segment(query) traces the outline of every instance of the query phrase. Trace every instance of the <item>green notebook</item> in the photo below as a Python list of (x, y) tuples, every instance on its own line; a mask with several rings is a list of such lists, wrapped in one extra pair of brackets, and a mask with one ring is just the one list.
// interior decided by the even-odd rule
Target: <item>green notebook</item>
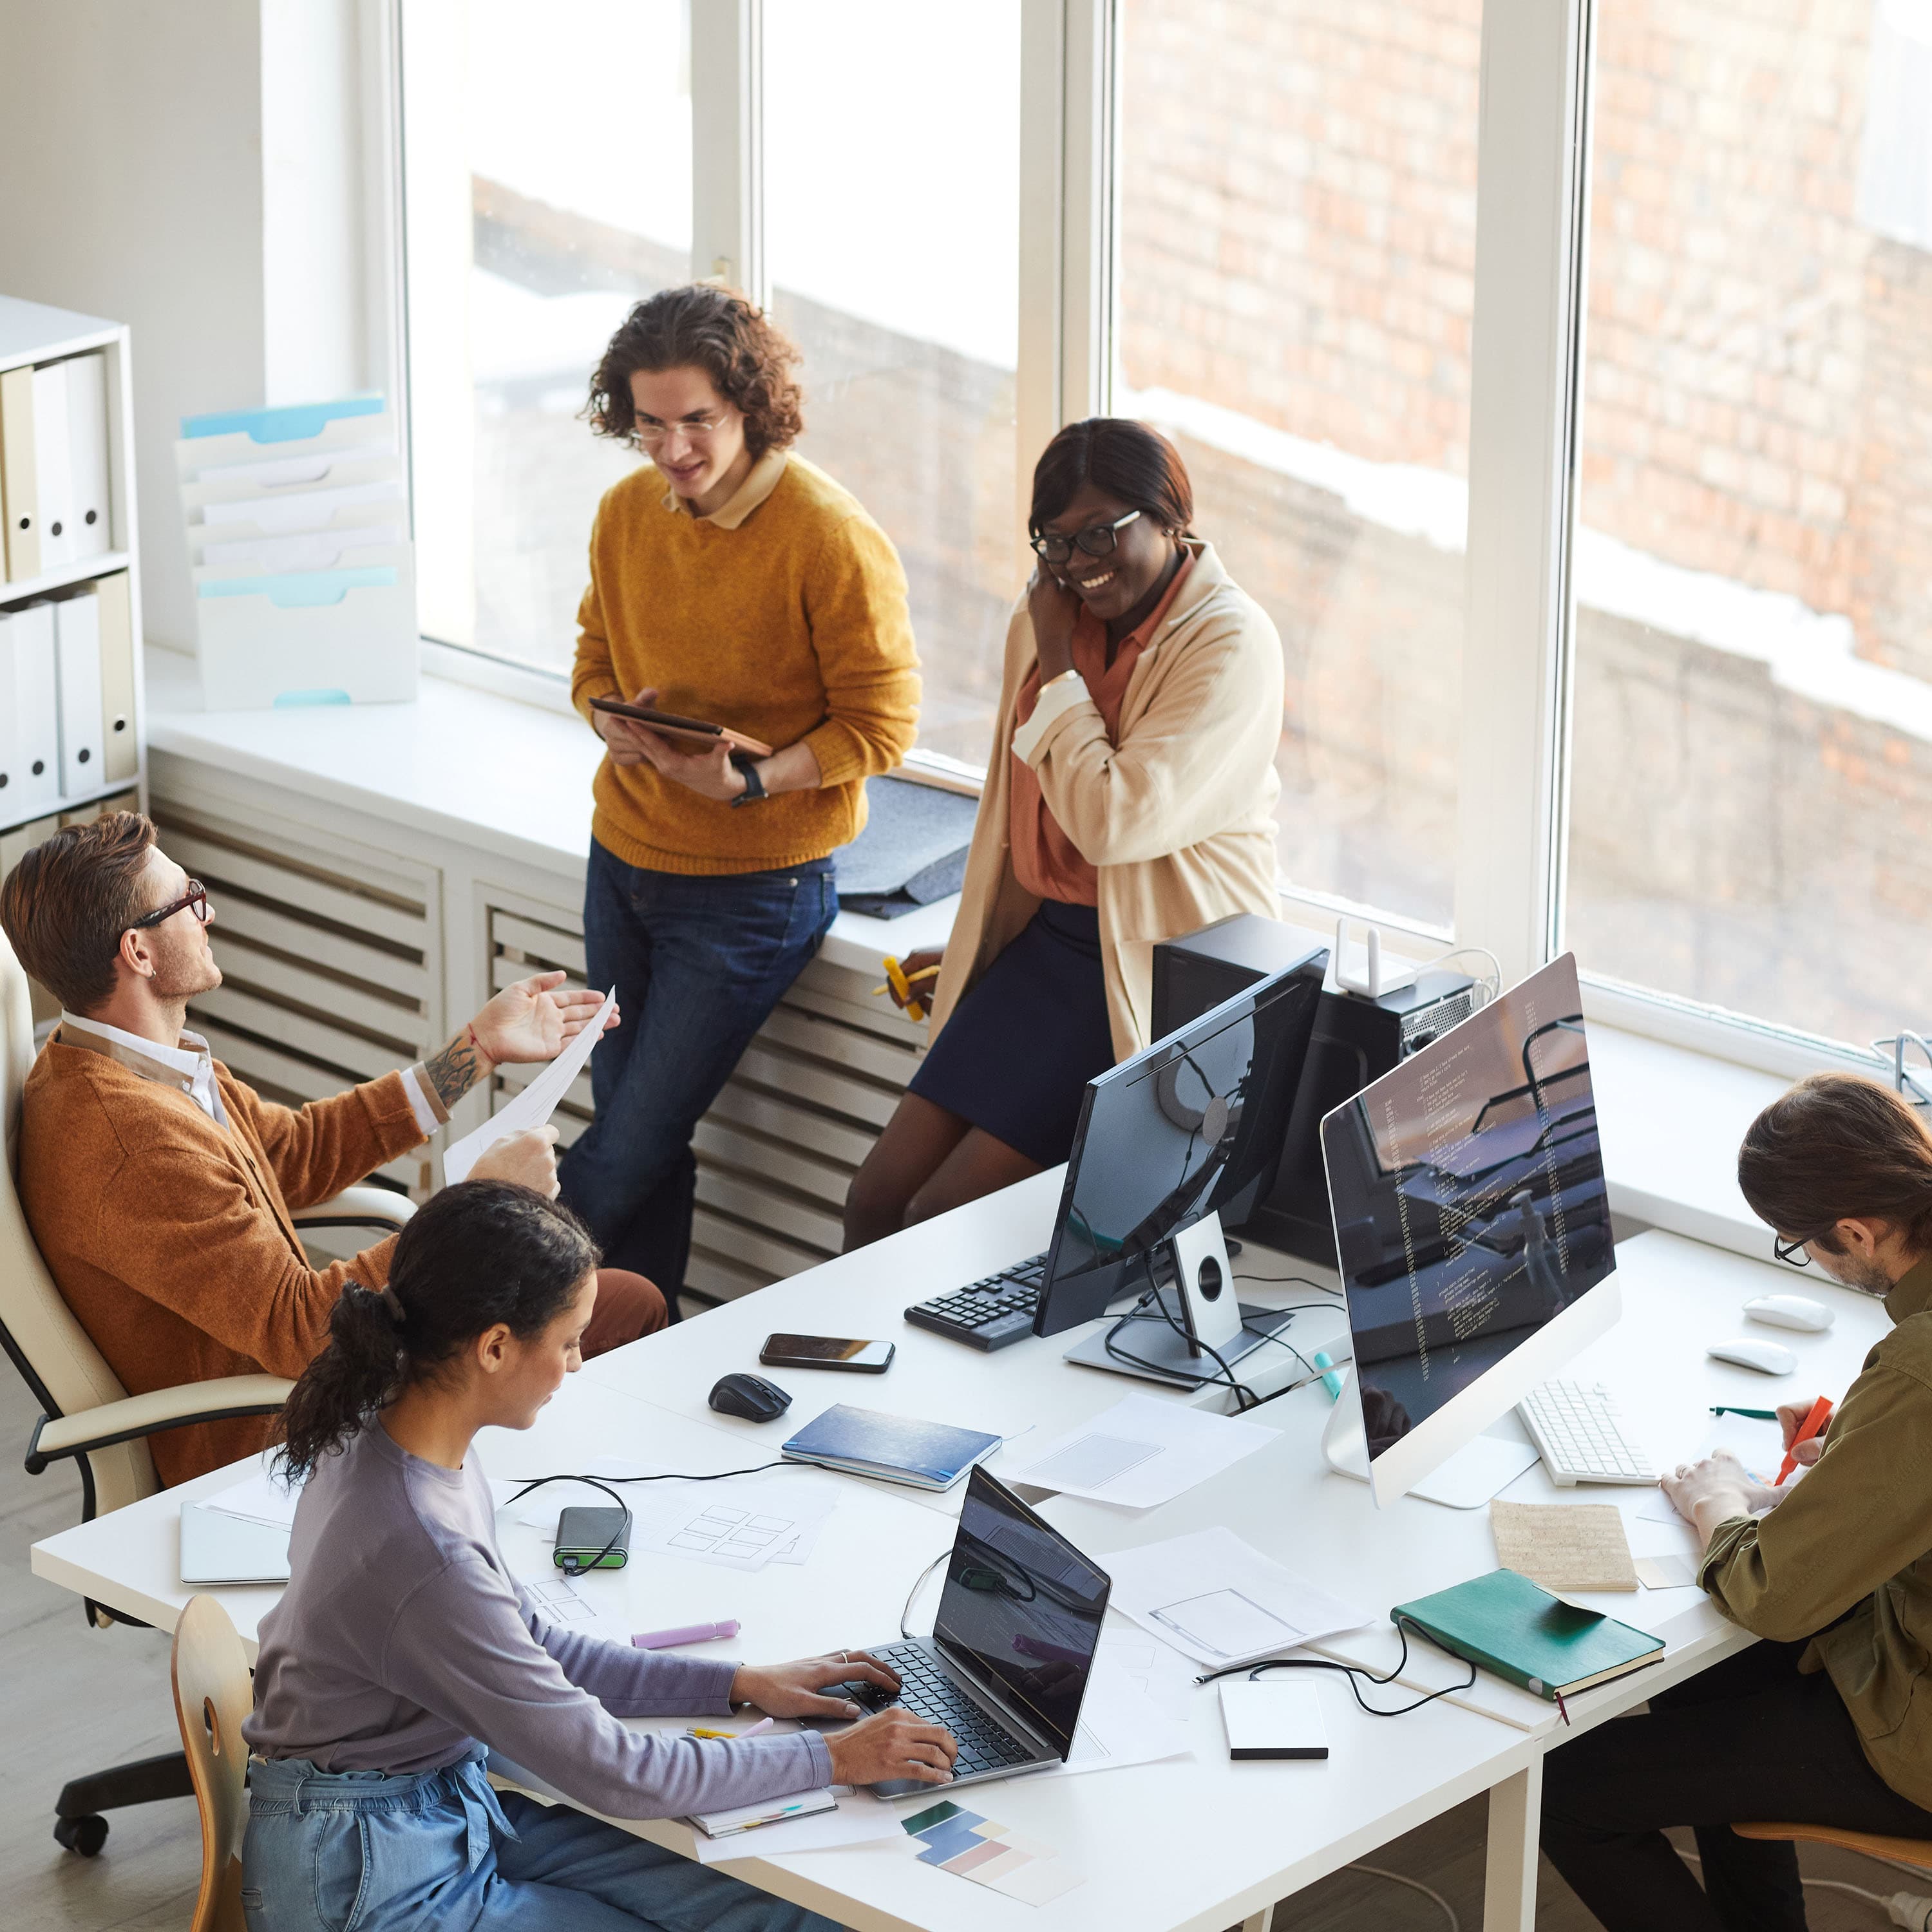
[(1660, 1659), (1665, 1648), (1660, 1640), (1612, 1618), (1564, 1602), (1514, 1571), (1502, 1568), (1393, 1610), (1392, 1621), (1411, 1622), (1450, 1652), (1550, 1701), (1609, 1682)]

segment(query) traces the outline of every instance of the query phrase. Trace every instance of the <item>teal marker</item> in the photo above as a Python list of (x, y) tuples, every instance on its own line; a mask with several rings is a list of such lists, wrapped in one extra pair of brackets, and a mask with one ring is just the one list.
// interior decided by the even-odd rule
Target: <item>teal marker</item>
[(1342, 1387), (1340, 1376), (1336, 1371), (1331, 1358), (1324, 1351), (1318, 1351), (1310, 1358), (1313, 1366), (1323, 1371), (1321, 1379), (1331, 1400), (1339, 1400)]
[(1758, 1408), (1720, 1406), (1712, 1406), (1708, 1412), (1716, 1417), (1728, 1414), (1739, 1415), (1750, 1419), (1774, 1422), (1779, 1420), (1776, 1412)]

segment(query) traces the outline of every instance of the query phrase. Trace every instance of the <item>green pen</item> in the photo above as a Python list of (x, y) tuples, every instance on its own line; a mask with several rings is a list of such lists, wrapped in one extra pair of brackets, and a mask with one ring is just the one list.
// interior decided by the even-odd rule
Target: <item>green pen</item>
[(1721, 1416), (1727, 1414), (1742, 1416), (1748, 1418), (1774, 1422), (1779, 1420), (1776, 1412), (1756, 1408), (1720, 1406), (1712, 1406), (1708, 1412), (1714, 1416)]

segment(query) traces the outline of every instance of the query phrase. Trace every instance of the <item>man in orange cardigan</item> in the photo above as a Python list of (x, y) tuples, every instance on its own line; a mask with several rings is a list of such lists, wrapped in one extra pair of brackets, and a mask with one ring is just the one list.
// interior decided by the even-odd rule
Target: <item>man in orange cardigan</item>
[[(207, 932), (214, 915), (204, 890), (160, 850), (147, 818), (125, 812), (64, 830), (26, 854), (0, 889), (0, 922), (24, 967), (62, 1003), (62, 1022), (31, 1070), (24, 1093), (18, 1188), (36, 1242), (66, 1301), (130, 1394), (250, 1372), (297, 1377), (327, 1340), (332, 1312), (345, 1285), (384, 1286), (394, 1238), (322, 1270), (311, 1265), (290, 1213), (329, 1197), (430, 1137), (457, 1101), (498, 1063), (548, 1061), (594, 1016), (600, 996), (565, 989), (561, 974), (540, 974), (502, 990), (432, 1058), (293, 1111), (263, 1100), (211, 1058), (205, 1042), (184, 1029), (188, 1002), (221, 984)], [(272, 1438), (273, 1419), (254, 1417), (184, 1428), (150, 1439), (162, 1480), (172, 1485), (260, 1449)], [(604, 1270), (584, 1352), (593, 1354), (663, 1326), (667, 1311), (657, 1289), (640, 1275)], [(512, 1136), (487, 1151), (472, 1172), (556, 1194), (554, 1128)]]

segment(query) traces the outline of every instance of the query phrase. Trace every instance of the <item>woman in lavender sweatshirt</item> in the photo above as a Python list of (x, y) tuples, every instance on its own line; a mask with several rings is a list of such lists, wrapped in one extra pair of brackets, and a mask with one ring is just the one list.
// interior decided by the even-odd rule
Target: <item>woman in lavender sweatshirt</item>
[(831, 1932), (830, 1922), (569, 1808), (494, 1792), (484, 1775), (486, 1752), (496, 1750), (592, 1810), (634, 1819), (686, 1815), (841, 1783), (948, 1779), (953, 1740), (898, 1707), (839, 1732), (720, 1742), (628, 1730), (622, 1716), (723, 1714), (745, 1702), (776, 1716), (859, 1716), (856, 1706), (820, 1691), (856, 1678), (896, 1688), (892, 1674), (861, 1652), (761, 1668), (641, 1652), (548, 1624), (512, 1577), (496, 1544), (491, 1491), (470, 1446), (480, 1427), (527, 1428), (571, 1371), (596, 1298), (596, 1247), (568, 1210), (512, 1184), (481, 1180), (443, 1190), (412, 1219), (398, 1242), (387, 1291), (348, 1288), (332, 1315), (330, 1342), (298, 1382), (284, 1412), (286, 1467), (308, 1480), (294, 1520), (288, 1590), (262, 1624), (254, 1713), (244, 1730), (253, 1754), (242, 1900), (250, 1932), (632, 1932), (642, 1924), (684, 1932)]

